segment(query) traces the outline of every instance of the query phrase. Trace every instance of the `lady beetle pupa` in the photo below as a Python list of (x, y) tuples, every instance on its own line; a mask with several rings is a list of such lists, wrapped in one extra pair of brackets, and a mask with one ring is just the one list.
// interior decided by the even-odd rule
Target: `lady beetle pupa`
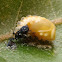
[[(15, 40), (21, 39), (22, 38), (25, 39), (25, 41), (22, 41), (22, 43), (26, 43), (31, 45), (32, 44), (32, 47), (33, 45), (38, 46), (41, 45), (41, 42), (42, 42), (42, 45), (46, 45), (48, 47), (47, 45), (50, 45), (50, 43), (48, 43), (48, 41), (52, 41), (55, 40), (56, 28), (55, 28), (55, 25), (52, 22), (45, 18), (40, 16), (32, 16), (30, 15), (31, 16), (23, 17), (23, 18), (21, 18), (21, 20), (17, 22), (17, 25), (13, 33), (14, 37), (12, 37), (12, 35), (9, 36), (8, 34), (7, 35), (5, 35), (5, 37), (3, 36), (0, 37), (1, 40), (4, 37), (4, 39), (9, 37), (8, 36), (13, 38), (10, 38), (8, 43), (8, 45), (6, 45), (12, 47), (15, 43), (14, 43), (14, 38)], [(8, 36), (7, 35), (8, 35)], [(45, 42), (44, 42), (45, 41)]]
[(52, 22), (47, 19), (43, 17), (37, 16), (27, 16), (29, 17), (24, 17), (24, 19), (19, 21), (19, 25), (18, 23), (16, 28), (17, 32), (20, 28), (26, 25), (28, 26), (29, 30), (30, 31), (32, 31), (29, 33), (33, 33), (34, 31), (34, 36), (36, 36), (40, 41), (41, 39), (45, 41), (45, 40), (52, 41), (55, 39), (56, 30), (55, 26)]

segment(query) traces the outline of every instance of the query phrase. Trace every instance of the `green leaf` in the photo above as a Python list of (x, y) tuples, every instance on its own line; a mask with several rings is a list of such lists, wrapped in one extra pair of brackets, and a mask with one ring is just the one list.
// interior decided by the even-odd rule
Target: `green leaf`
[[(24, 17), (28, 15), (38, 15), (43, 17), (47, 17), (45, 18), (52, 20), (59, 18), (61, 18), (62, 16), (62, 0), (0, 0), (0, 34), (6, 34), (4, 33), (11, 31), (12, 29), (13, 31), (16, 25), (16, 22), (22, 18), (20, 17)], [(39, 49), (35, 47), (29, 46), (24, 46), (19, 44), (16, 50), (11, 50), (6, 48), (6, 46), (4, 42), (0, 43), (0, 62), (62, 62), (62, 23), (61, 25), (57, 25), (56, 28), (56, 38), (54, 42), (53, 41), (54, 45), (54, 49), (52, 50), (45, 50)]]

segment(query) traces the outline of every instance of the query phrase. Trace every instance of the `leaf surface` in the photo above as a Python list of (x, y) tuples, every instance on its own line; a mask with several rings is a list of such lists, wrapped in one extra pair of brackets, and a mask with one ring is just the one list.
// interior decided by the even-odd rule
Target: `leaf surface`
[[(61, 18), (62, 16), (62, 0), (0, 0), (0, 34), (6, 34), (4, 33), (11, 31), (12, 29), (13, 31), (16, 25), (16, 22), (22, 18), (20, 17), (24, 17), (28, 15), (36, 15), (40, 16), (45, 17), (48, 19), (53, 20), (59, 18)], [(6, 48), (6, 46), (4, 42), (2, 43), (0, 43), (0, 60), (1, 60), (0, 62), (7, 62), (5, 61), (10, 62), (62, 62), (62, 23), (61, 25), (57, 25), (56, 28), (56, 38), (54, 42), (53, 41), (54, 45), (54, 49), (52, 50), (45, 50), (39, 49), (35, 47), (29, 46), (24, 46), (19, 44), (16, 50), (11, 50)]]

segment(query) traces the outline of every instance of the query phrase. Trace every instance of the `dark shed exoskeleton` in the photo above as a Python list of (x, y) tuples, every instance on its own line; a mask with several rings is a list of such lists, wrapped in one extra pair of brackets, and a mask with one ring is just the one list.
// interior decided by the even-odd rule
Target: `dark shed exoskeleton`
[(20, 29), (20, 30), (15, 33), (13, 33), (15, 36), (15, 38), (10, 38), (8, 42), (7, 46), (11, 46), (10, 47), (14, 45), (16, 43), (13, 41), (21, 38), (25, 38), (27, 33), (28, 33), (29, 29), (27, 25), (26, 25), (24, 26)]

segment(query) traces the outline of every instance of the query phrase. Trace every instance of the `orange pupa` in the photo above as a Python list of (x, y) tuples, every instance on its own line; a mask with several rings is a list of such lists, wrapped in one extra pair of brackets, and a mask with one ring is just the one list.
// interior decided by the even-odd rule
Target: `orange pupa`
[[(21, 27), (22, 27), (26, 25), (28, 25), (29, 29), (31, 32), (32, 33), (34, 33), (34, 37), (35, 36), (39, 39), (37, 40), (41, 40), (41, 39), (45, 41), (47, 41), (45, 40), (51, 41), (55, 40), (56, 30), (55, 26), (52, 22), (45, 18), (40, 16), (33, 16), (29, 15), (31, 16), (23, 17), (19, 22), (18, 20), (17, 26), (15, 30), (16, 33)], [(30, 35), (31, 35), (31, 34), (30, 33)]]

